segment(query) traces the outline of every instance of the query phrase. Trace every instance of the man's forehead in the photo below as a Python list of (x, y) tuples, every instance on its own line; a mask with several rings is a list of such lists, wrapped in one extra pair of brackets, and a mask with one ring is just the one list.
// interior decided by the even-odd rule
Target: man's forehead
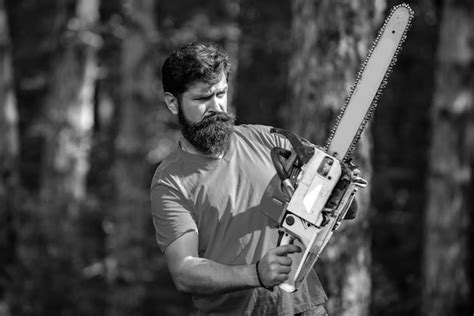
[(187, 90), (193, 92), (202, 93), (216, 90), (223, 89), (227, 87), (227, 80), (223, 72), (219, 78), (219, 81), (215, 83), (209, 83), (202, 81), (197, 81), (193, 83), (189, 86)]

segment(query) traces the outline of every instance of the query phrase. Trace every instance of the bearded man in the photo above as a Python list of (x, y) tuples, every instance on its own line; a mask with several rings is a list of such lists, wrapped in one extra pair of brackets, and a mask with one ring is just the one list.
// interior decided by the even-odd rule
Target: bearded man
[(294, 245), (277, 246), (278, 235), (277, 222), (282, 208), (273, 198), (280, 190), (278, 178), (269, 153), (273, 147), (291, 148), (288, 141), (270, 132), (270, 127), (259, 125), (234, 125), (234, 117), (227, 109), (227, 97), (230, 66), (227, 54), (217, 45), (210, 43), (192, 43), (172, 52), (162, 66), (162, 79), (166, 105), (173, 114), (177, 115), (182, 129), (182, 137), (175, 148), (156, 170), (151, 186), (152, 212), (157, 241), (166, 258), (169, 270), (178, 290), (185, 293), (191, 293), (199, 315), (327, 315), (323, 305), (327, 298), (313, 270), (296, 292), (288, 294), (277, 286), (286, 280), (291, 269), (291, 258), (287, 255), (302, 250)]

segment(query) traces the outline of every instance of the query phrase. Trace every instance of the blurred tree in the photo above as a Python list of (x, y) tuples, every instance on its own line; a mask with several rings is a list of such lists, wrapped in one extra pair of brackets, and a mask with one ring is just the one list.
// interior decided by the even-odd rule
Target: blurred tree
[[(98, 73), (97, 52), (102, 40), (96, 35), (97, 22), (99, 17), (98, 0), (91, 1), (77, 1), (76, 15), (67, 21), (66, 29), (60, 40), (56, 57), (58, 61), (51, 78), (48, 96), (45, 103), (44, 110), (46, 143), (41, 190), (41, 196), (44, 201), (65, 207), (68, 213), (73, 216), (77, 215), (78, 202), (82, 201), (86, 195), (86, 178), (89, 167), (88, 155), (91, 144), (91, 137), (94, 120), (94, 102), (95, 86)], [(59, 14), (67, 14), (67, 4), (60, 6)]]
[(0, 0), (0, 254), (0, 315), (10, 316), (9, 299), (9, 289), (11, 286), (11, 274), (9, 273), (15, 261), (16, 245), (16, 236), (13, 218), (15, 210), (18, 205), (17, 197), (19, 188), (18, 175), (19, 142), (18, 127), (18, 117), (16, 99), (14, 90), (11, 54), (9, 29), (7, 21), (7, 13), (4, 5), (4, 1)]
[[(324, 145), (331, 127), (355, 79), (356, 74), (375, 36), (375, 27), (380, 24), (385, 7), (385, 1), (321, 1), (299, 0), (292, 2), (293, 21), (291, 34), (294, 49), (290, 62), (289, 70), (290, 106), (285, 112), (290, 128), (294, 131), (320, 145)], [(369, 189), (363, 189), (358, 195), (359, 208), (357, 221), (345, 223), (325, 250), (321, 259), (315, 266), (329, 297), (327, 308), (330, 315), (367, 315), (369, 311), (371, 288), (370, 268), (371, 264), (369, 222)], [(355, 159), (362, 171), (362, 175), (370, 182), (371, 174), (369, 134), (366, 130), (359, 144)]]
[[(372, 209), (371, 219), (372, 241), (372, 305), (371, 314), (376, 315), (383, 314), (388, 312), (392, 315), (420, 315), (421, 298), (422, 224), (422, 215), (426, 200), (427, 153), (431, 128), (429, 116), (430, 106), (434, 89), (435, 55), (436, 51), (439, 25), (439, 1), (431, 0), (418, 0), (409, 2), (415, 14), (407, 39), (397, 59), (397, 64), (390, 78), (372, 122), (373, 148), (373, 174), (371, 184), (373, 191), (371, 195)], [(388, 7), (399, 4), (399, 1), (391, 0)]]
[(55, 57), (56, 63), (52, 66), (47, 95), (42, 109), (41, 128), (44, 137), (44, 141), (41, 171), (40, 192), (41, 205), (38, 209), (41, 221), (40, 225), (46, 241), (46, 250), (44, 262), (44, 281), (49, 283), (48, 289), (42, 293), (42, 303), (45, 312), (54, 309), (67, 313), (81, 308), (76, 306), (78, 298), (85, 294), (81, 290), (82, 270), (85, 265), (82, 256), (88, 244), (81, 233), (79, 222), (82, 218), (83, 207), (87, 202), (87, 191), (86, 180), (89, 169), (89, 158), (94, 122), (94, 102), (96, 83), (98, 72), (97, 52), (101, 44), (101, 39), (97, 34), (97, 24), (99, 20), (99, 0), (80, 0), (78, 1), (57, 1), (55, 8), (56, 20), (61, 30), (56, 46)]
[(428, 200), (425, 213), (424, 230), (424, 251), (423, 270), (424, 274), (423, 291), (423, 315), (470, 315), (472, 311), (472, 287), (470, 275), (469, 258), (472, 254), (472, 247), (469, 247), (469, 231), (471, 230), (472, 210), (469, 205), (469, 197), (472, 193), (471, 170), (471, 157), (473, 150), (472, 137), (467, 133), (472, 132), (473, 91), (474, 83), (474, 36), (472, 32), (474, 28), (474, 6), (472, 1), (445, 0), (443, 6), (437, 55), (436, 84), (431, 115), (433, 128), (429, 163)]
[(238, 123), (246, 123), (263, 124), (275, 126), (281, 126), (286, 119), (279, 117), (280, 109), (286, 105), (288, 92), (286, 89), (288, 68), (288, 60), (291, 49), (290, 34), (291, 12), (291, 1), (263, 1), (241, 0), (239, 22), (241, 33), (239, 48), (239, 72), (237, 78), (237, 88), (234, 102), (237, 114)]
[(153, 234), (149, 228), (151, 224), (149, 212), (149, 196), (148, 192), (151, 168), (147, 163), (146, 157), (150, 149), (149, 141), (151, 136), (150, 128), (155, 122), (154, 109), (156, 105), (158, 86), (155, 75), (156, 61), (156, 48), (159, 38), (155, 22), (155, 0), (142, 0), (138, 1), (126, 0), (121, 2), (120, 10), (122, 28), (119, 48), (120, 52), (119, 69), (119, 85), (117, 105), (117, 132), (114, 151), (115, 155), (113, 164), (114, 202), (107, 216), (107, 275), (109, 282), (107, 315), (138, 315), (143, 307), (147, 293), (147, 282), (158, 281), (153, 279), (153, 264), (158, 264), (146, 258), (146, 251), (154, 241)]

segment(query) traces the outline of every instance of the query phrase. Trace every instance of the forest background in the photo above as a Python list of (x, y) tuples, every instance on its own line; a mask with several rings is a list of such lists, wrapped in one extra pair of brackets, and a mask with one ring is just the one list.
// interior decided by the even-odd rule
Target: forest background
[[(162, 99), (159, 70), (167, 53), (188, 41), (216, 41), (226, 48), (232, 58), (231, 103), (240, 123), (257, 123), (287, 128), (323, 146), (331, 126), (385, 17), (398, 2), (390, 0), (280, 0), (175, 1), (131, 0), (0, 0), (0, 315), (186, 315), (193, 311), (191, 298), (176, 291), (156, 242), (150, 214), (149, 185), (154, 171), (180, 135), (176, 119), (168, 113)], [(472, 315), (473, 177), (474, 2), (469, 0), (407, 0), (415, 12), (411, 29), (373, 118), (358, 147), (356, 160), (371, 185), (360, 193), (360, 210), (357, 219), (342, 226), (315, 267), (331, 300), (326, 304), (331, 315)]]

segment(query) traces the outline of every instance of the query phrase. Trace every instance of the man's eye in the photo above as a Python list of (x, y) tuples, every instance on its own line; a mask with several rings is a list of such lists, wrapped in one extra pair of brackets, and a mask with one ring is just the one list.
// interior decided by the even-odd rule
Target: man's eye
[(202, 100), (200, 101), (205, 100), (206, 100), (210, 98), (212, 96), (202, 96), (200, 97), (199, 97), (195, 100)]
[(218, 93), (217, 92), (217, 96), (220, 98), (225, 96), (226, 95), (226, 91), (223, 91)]

